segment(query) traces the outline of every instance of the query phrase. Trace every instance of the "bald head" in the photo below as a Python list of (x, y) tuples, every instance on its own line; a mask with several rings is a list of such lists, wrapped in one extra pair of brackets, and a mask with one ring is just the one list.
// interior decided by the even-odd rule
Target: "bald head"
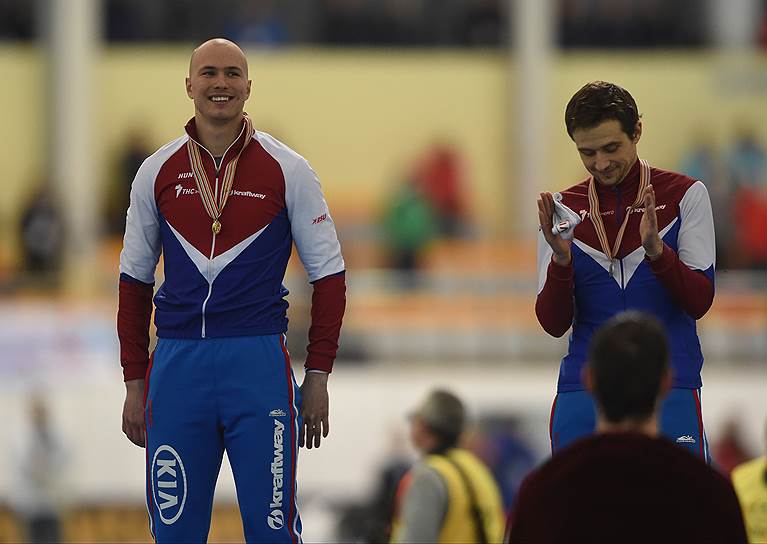
[(250, 95), (251, 82), (248, 78), (248, 67), (245, 55), (238, 45), (226, 39), (216, 38), (207, 41), (195, 49), (190, 59), (189, 74), (186, 80), (186, 93), (194, 102), (198, 129), (208, 123), (218, 126), (231, 126), (232, 130), (238, 130), (238, 124), (242, 122), (243, 107)]
[(194, 49), (190, 58), (189, 73), (190, 76), (200, 70), (202, 66), (213, 65), (220, 65), (222, 60), (231, 66), (235, 66), (241, 69), (246, 79), (248, 75), (248, 66), (246, 56), (240, 47), (235, 43), (229, 40), (222, 38), (213, 38), (203, 43)]

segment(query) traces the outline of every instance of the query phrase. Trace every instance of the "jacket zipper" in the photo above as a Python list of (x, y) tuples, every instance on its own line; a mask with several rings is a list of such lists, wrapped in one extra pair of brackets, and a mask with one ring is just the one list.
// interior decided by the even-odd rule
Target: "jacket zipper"
[[(214, 257), (216, 238), (216, 234), (213, 233), (211, 249), (209, 259), (207, 265), (207, 275), (206, 279), (209, 284), (208, 293), (202, 305), (201, 312), (202, 321), (201, 330), (201, 337), (206, 339), (206, 322), (205, 315), (207, 303), (211, 296), (212, 292), (212, 261)], [(196, 140), (189, 135), (189, 138), (207, 152), (214, 164), (216, 173), (214, 193), (214, 198), (218, 201), (219, 179), (220, 166), (222, 166), (226, 155), (233, 145), (241, 138), (242, 130), (236, 139), (231, 143), (222, 156), (220, 165), (216, 166), (215, 159), (210, 151)]]
[[(212, 261), (214, 256), (216, 239), (216, 233), (213, 232), (212, 242), (210, 254), (207, 264), (207, 271), (206, 278), (209, 284), (208, 293), (202, 305), (202, 323), (201, 334), (202, 338), (206, 338), (206, 320), (205, 315), (206, 307), (212, 293)], [(218, 175), (219, 171), (217, 167), (216, 171), (215, 188), (214, 198), (217, 199), (219, 179)]]

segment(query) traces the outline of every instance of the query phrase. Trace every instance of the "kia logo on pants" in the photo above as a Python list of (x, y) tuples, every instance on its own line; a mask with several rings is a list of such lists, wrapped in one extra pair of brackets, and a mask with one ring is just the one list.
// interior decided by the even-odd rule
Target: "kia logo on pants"
[(151, 469), (153, 499), (162, 522), (167, 525), (175, 523), (180, 517), (184, 508), (187, 492), (187, 480), (184, 466), (179, 454), (170, 445), (161, 445), (156, 449), (153, 459)]
[(270, 528), (274, 530), (278, 530), (284, 527), (284, 515), (282, 511), (278, 509), (274, 509), (267, 517), (267, 522)]

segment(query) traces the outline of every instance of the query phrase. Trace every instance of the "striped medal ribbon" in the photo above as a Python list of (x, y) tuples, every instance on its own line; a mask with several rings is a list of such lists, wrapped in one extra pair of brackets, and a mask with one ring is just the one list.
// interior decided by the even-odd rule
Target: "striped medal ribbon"
[[(213, 221), (211, 226), (214, 236), (220, 233), (222, 226), (220, 217), (231, 193), (237, 166), (240, 156), (250, 142), (255, 131), (252, 126), (252, 121), (245, 113), (243, 130), (247, 134), (241, 149), (237, 154), (225, 167), (222, 183), (221, 191), (215, 194), (207, 176), (203, 163), (198, 144), (190, 138), (187, 142), (187, 149), (195, 181), (204, 206), (207, 213)], [(239, 137), (243, 134), (241, 130)]]
[(599, 201), (593, 176), (590, 178), (588, 188), (588, 195), (590, 210), (590, 216), (603, 252), (608, 258), (610, 262), (609, 273), (613, 276), (615, 257), (620, 247), (625, 230), (631, 214), (637, 206), (641, 205), (643, 192), (650, 183), (650, 166), (646, 161), (640, 159), (640, 180), (636, 198), (633, 204), (627, 208), (625, 217), (616, 237), (614, 245), (611, 252), (608, 240), (602, 217), (600, 213)]

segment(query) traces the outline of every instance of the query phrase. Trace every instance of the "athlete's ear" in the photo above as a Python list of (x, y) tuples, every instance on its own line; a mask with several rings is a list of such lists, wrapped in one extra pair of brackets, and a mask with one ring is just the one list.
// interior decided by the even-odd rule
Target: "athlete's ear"
[(189, 98), (193, 98), (192, 93), (191, 84), (191, 80), (188, 76), (185, 79), (185, 85), (187, 94)]
[(634, 138), (631, 140), (634, 144), (638, 143), (641, 137), (642, 133), (642, 123), (641, 119), (639, 120), (638, 120), (635, 126), (634, 133)]
[(247, 83), (247, 88), (245, 100), (249, 99), (251, 91), (251, 88), (252, 80), (248, 80)]

